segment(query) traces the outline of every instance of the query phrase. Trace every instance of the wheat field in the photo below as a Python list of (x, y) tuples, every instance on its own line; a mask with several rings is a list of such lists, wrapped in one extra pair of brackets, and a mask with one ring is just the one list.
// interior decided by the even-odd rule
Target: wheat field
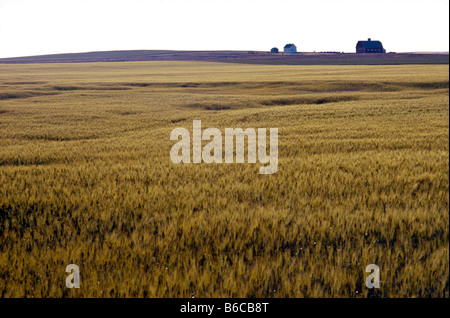
[[(125, 62), (115, 63), (0, 65), (0, 297), (386, 297), (449, 297), (449, 65), (347, 66), (286, 66), (196, 62)], [(278, 171), (272, 175), (259, 175), (259, 164), (173, 164), (168, 153), (175, 142), (168, 139), (173, 128), (183, 127), (191, 131), (195, 119), (201, 120), (203, 128), (278, 128)], [(381, 286), (376, 290), (365, 288), (366, 268), (370, 263), (380, 266)], [(65, 285), (67, 264), (77, 264), (80, 269), (81, 289), (68, 289)]]

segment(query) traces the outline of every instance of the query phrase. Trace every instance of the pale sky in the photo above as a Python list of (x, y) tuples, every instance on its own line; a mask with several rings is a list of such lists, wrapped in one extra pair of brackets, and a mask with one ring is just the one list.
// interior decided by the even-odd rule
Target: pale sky
[(0, 0), (0, 57), (8, 57), (47, 54), (111, 50), (158, 49), (181, 50), (268, 50), (275, 46), (281, 49), (287, 43), (295, 43), (299, 52), (332, 51), (354, 52), (357, 40), (381, 40), (387, 52), (436, 51), (449, 51), (449, 0), (207, 0)]

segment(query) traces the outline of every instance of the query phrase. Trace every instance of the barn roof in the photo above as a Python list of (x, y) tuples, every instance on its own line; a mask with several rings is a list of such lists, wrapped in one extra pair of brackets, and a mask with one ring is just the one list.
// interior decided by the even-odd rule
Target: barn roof
[(283, 47), (286, 48), (291, 48), (296, 46), (293, 44), (287, 44)]
[(383, 49), (383, 46), (381, 42), (379, 41), (375, 41), (370, 40), (366, 41), (358, 41), (357, 47), (358, 46), (363, 46), (364, 48), (375, 49)]

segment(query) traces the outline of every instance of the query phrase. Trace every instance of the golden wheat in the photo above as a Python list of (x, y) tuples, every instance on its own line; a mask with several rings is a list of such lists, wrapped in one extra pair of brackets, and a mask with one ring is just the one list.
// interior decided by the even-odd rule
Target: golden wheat
[[(448, 65), (380, 66), (284, 66), (228, 64), (195, 62), (135, 62), (123, 63), (0, 65), (0, 296), (6, 297), (438, 297), (449, 295), (449, 147)], [(172, 164), (169, 154), (173, 142), (168, 139), (173, 128), (184, 127), (191, 131), (193, 119), (201, 119), (204, 127), (272, 128), (279, 127), (279, 167), (275, 175), (260, 175), (255, 164)], [(372, 262), (381, 267), (381, 288), (374, 292), (365, 287), (365, 267)], [(65, 288), (65, 266), (72, 263), (79, 265), (81, 272), (81, 289)]]

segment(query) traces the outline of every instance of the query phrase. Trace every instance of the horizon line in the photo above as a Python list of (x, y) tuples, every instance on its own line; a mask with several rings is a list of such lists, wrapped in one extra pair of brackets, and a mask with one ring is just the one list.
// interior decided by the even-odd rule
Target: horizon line
[[(254, 52), (276, 54), (282, 54), (285, 52), (272, 53), (268, 50), (236, 50), (230, 49), (208, 50), (196, 50), (174, 49), (114, 49), (110, 50), (104, 50), (84, 51), (70, 52), (48, 53), (33, 55), (22, 55), (14, 56), (0, 57), (0, 60), (4, 59), (25, 58), (31, 57), (50, 56), (54, 55), (75, 54), (97, 53), (112, 52), (125, 52), (148, 51), (153, 51), (176, 52), (234, 52), (238, 53), (249, 52)], [(450, 51), (399, 51), (388, 51), (382, 54), (450, 54)], [(299, 51), (295, 53), (286, 53), (292, 55), (306, 53), (321, 53), (352, 54), (381, 54), (379, 53), (358, 53), (354, 52), (338, 51), (329, 50), (327, 51)]]

